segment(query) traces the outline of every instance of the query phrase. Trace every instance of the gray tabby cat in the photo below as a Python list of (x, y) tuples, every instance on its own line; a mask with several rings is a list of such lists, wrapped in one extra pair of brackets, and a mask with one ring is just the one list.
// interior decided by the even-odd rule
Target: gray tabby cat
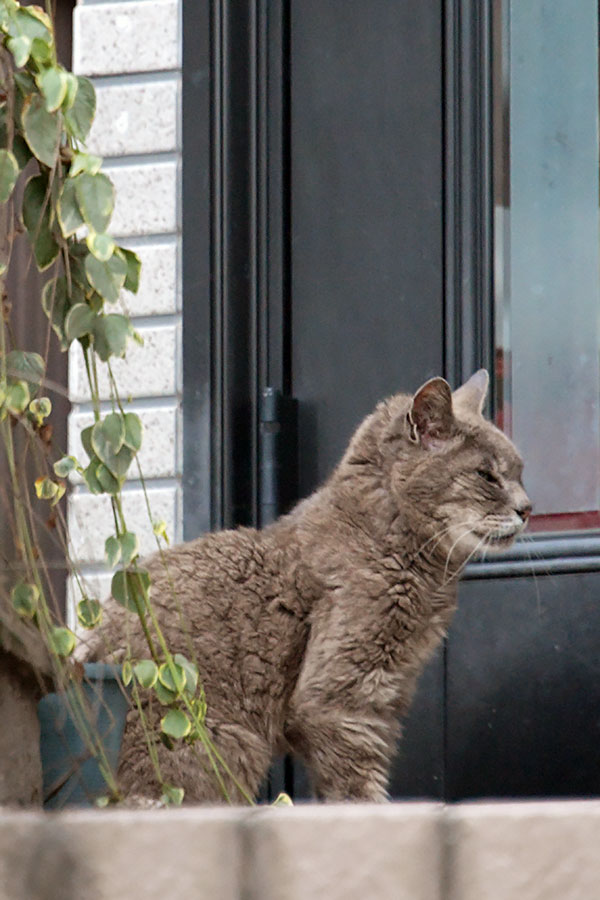
[[(521, 483), (522, 462), (512, 443), (481, 415), (489, 377), (482, 369), (453, 394), (443, 378), (430, 379), (412, 396), (399, 394), (381, 402), (359, 427), (340, 463), (324, 485), (289, 514), (264, 530), (242, 529), (207, 535), (168, 551), (170, 574), (189, 629), (208, 702), (207, 724), (217, 747), (240, 783), (255, 795), (274, 755), (289, 750), (303, 758), (312, 774), (316, 796), (323, 800), (385, 801), (389, 768), (399, 730), (399, 719), (409, 707), (419, 672), (445, 634), (455, 607), (458, 574), (478, 549), (507, 548), (524, 527), (532, 508)], [(173, 752), (156, 743), (163, 780), (184, 787), (186, 802), (222, 802), (222, 795), (199, 744), (179, 744)], [(160, 792), (137, 712), (132, 710), (127, 721), (119, 767), (120, 782), (126, 793), (156, 798)], [(111, 600), (89, 658), (124, 658), (126, 632), (135, 658), (149, 655), (136, 619)], [(161, 560), (150, 559), (153, 601), (171, 651), (190, 655)], [(146, 712), (156, 722), (164, 710), (148, 697)], [(240, 798), (233, 783), (226, 784), (232, 797)]]

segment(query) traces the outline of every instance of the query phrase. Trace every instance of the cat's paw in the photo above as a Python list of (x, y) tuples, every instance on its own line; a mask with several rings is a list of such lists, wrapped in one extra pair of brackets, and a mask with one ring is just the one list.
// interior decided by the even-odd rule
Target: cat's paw
[(139, 794), (131, 794), (124, 798), (119, 804), (120, 808), (141, 810), (146, 809), (161, 809), (165, 808), (167, 804), (163, 800)]

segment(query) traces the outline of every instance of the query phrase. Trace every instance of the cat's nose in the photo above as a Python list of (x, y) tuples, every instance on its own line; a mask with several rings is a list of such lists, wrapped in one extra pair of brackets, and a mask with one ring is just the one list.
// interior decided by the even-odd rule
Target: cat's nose
[(532, 505), (528, 502), (519, 507), (515, 510), (520, 517), (525, 524), (527, 522), (531, 514), (532, 510)]

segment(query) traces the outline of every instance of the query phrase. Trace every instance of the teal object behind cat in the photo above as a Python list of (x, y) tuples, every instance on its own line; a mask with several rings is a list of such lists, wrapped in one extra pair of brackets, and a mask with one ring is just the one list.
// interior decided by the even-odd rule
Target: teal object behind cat
[[(44, 807), (48, 809), (58, 809), (68, 806), (84, 807), (93, 805), (94, 799), (107, 794), (107, 788), (95, 758), (91, 756), (71, 715), (67, 698), (63, 693), (53, 693), (44, 697), (37, 706), (40, 725), (40, 744), (42, 764)], [(85, 673), (82, 688), (89, 707), (90, 721), (100, 736), (109, 765), (115, 772), (129, 703), (120, 680), (120, 667), (101, 663), (89, 663), (84, 665)]]

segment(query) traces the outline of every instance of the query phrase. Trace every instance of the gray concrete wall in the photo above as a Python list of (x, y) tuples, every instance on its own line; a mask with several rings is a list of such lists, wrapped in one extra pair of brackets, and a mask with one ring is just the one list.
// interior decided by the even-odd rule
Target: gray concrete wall
[(360, 805), (243, 809), (172, 809), (152, 811), (83, 811), (55, 814), (0, 811), (0, 900), (114, 900), (131, 897), (146, 900), (343, 900), (596, 900), (600, 895), (600, 801), (477, 804), (444, 807), (436, 804), (402, 803), (379, 806)]

